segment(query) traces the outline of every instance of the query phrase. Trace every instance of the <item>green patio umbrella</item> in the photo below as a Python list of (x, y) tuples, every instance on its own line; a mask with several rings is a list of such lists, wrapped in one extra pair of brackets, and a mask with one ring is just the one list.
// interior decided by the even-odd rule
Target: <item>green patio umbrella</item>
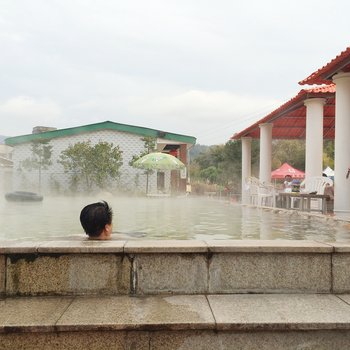
[(185, 164), (175, 157), (169, 154), (165, 153), (157, 152), (147, 154), (136, 161), (133, 164), (134, 167), (147, 170), (179, 170), (184, 168)]

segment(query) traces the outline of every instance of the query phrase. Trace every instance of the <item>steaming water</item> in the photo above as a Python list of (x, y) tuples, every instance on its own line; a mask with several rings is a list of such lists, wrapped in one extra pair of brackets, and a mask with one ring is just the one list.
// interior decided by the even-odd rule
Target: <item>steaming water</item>
[(119, 239), (299, 239), (308, 239), (326, 241), (350, 241), (350, 234), (349, 225), (329, 219), (323, 219), (282, 212), (278, 213), (268, 210), (245, 207), (222, 200), (206, 198), (187, 197), (181, 198), (123, 198), (107, 196), (99, 198), (77, 197), (45, 197), (43, 202), (35, 203), (26, 203), (6, 202), (5, 198), (0, 198), (0, 239), (32, 239), (30, 240), (73, 238), (85, 237), (79, 222), (80, 211), (87, 204), (104, 199), (112, 206), (114, 213), (113, 228), (114, 238)]

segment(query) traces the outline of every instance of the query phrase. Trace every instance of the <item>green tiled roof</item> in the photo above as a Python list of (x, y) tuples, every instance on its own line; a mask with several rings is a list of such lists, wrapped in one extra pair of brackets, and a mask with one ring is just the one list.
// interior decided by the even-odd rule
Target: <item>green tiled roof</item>
[(109, 121), (76, 127), (69, 128), (50, 131), (7, 138), (5, 140), (5, 144), (11, 146), (23, 143), (26, 143), (34, 141), (47, 141), (52, 139), (97, 131), (102, 130), (112, 130), (131, 133), (143, 136), (147, 136), (191, 144), (195, 144), (196, 140), (195, 137), (171, 133), (148, 128), (117, 123)]

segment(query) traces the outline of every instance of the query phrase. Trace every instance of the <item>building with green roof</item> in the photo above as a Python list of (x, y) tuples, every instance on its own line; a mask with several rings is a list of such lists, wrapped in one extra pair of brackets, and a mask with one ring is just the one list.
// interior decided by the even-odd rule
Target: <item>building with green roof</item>
[[(149, 137), (153, 138), (156, 142), (157, 151), (171, 154), (177, 157), (187, 165), (188, 151), (196, 142), (195, 137), (137, 126), (106, 121), (98, 123), (63, 129), (59, 129), (43, 127), (35, 127), (32, 134), (16, 136), (5, 139), (5, 144), (12, 147), (13, 175), (12, 188), (7, 191), (20, 190), (35, 191), (39, 190), (37, 171), (30, 171), (22, 166), (23, 162), (32, 156), (32, 143), (44, 143), (52, 146), (51, 165), (45, 170), (41, 170), (41, 192), (48, 193), (55, 191), (66, 194), (72, 187), (72, 174), (65, 172), (63, 167), (58, 161), (62, 151), (79, 142), (90, 141), (93, 146), (101, 141), (110, 143), (119, 147), (122, 152), (122, 163), (119, 180), (111, 185), (111, 190), (135, 191), (144, 192), (146, 187), (146, 176), (144, 171), (131, 167), (129, 163), (135, 155), (139, 155), (145, 151), (145, 143), (143, 139)], [(161, 173), (149, 175), (149, 193), (161, 192), (168, 193), (172, 191), (185, 192), (187, 179), (186, 171), (178, 172), (165, 171)], [(91, 191), (99, 190), (92, 187)]]

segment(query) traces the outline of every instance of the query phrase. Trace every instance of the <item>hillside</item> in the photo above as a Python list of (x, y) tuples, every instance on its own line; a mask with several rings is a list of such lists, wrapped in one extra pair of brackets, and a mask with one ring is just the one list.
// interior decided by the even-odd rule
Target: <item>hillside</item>
[(199, 154), (207, 152), (210, 147), (211, 146), (196, 144), (190, 149), (190, 159), (192, 160), (196, 159)]

